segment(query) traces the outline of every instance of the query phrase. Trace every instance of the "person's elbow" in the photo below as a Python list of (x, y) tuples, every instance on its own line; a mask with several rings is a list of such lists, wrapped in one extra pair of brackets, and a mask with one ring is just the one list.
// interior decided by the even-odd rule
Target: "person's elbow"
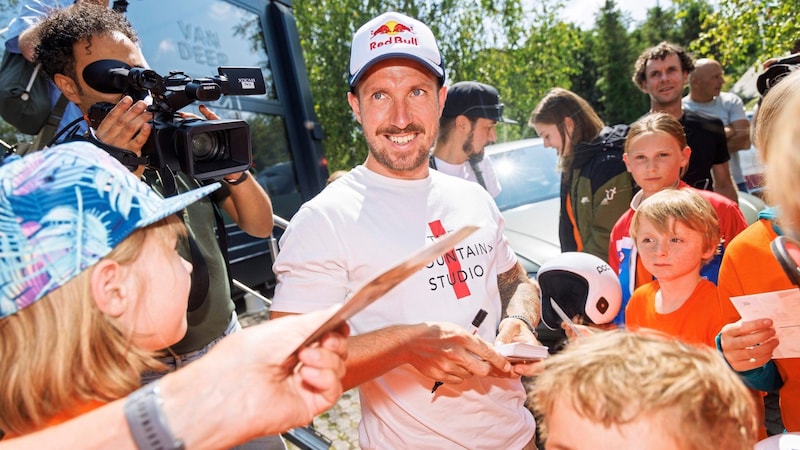
[(268, 238), (272, 233), (274, 223), (271, 213), (262, 218), (247, 220), (237, 224), (243, 231), (252, 236), (258, 238)]

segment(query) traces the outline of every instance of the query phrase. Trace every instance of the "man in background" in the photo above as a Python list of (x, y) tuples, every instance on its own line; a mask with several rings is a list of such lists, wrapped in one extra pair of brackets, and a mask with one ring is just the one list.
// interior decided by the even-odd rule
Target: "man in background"
[(485, 147), (497, 141), (495, 127), (498, 122), (518, 123), (502, 116), (504, 106), (500, 101), (498, 91), (492, 86), (474, 81), (466, 81), (453, 84), (448, 90), (444, 108), (439, 123), (438, 137), (430, 157), (430, 167), (446, 174), (455, 176), (481, 184), (493, 197), (497, 197), (501, 190), (491, 160), (485, 157)]
[(687, 82), (689, 75), (694, 69), (694, 62), (682, 47), (666, 42), (662, 42), (656, 46), (646, 49), (636, 61), (632, 82), (650, 96), (651, 104), (650, 112), (664, 112), (670, 114), (681, 122), (685, 130), (688, 145), (692, 150), (688, 169), (681, 179), (694, 188), (709, 190), (719, 193), (737, 203), (738, 197), (730, 172), (729, 157), (723, 124), (718, 118), (684, 109), (682, 105), (683, 89)]
[[(5, 31), (5, 50), (10, 53), (20, 54), (33, 64), (35, 47), (38, 41), (38, 24), (46, 16), (53, 11), (82, 2), (91, 3), (108, 7), (108, 0), (28, 0), (20, 2), (18, 15), (10, 21)], [(45, 126), (46, 130), (42, 130), (33, 141), (31, 148), (25, 150), (34, 150), (42, 148), (60, 131), (76, 120), (83, 116), (78, 106), (62, 96), (61, 92), (53, 82), (49, 80), (48, 85), (51, 104), (54, 112), (51, 120), (53, 123)], [(76, 133), (82, 134), (88, 129), (84, 121), (78, 121)], [(66, 137), (66, 133), (58, 138), (59, 143)]]
[(722, 66), (716, 60), (705, 58), (695, 61), (695, 70), (690, 74), (689, 79), (690, 93), (682, 99), (682, 103), (685, 110), (704, 113), (718, 118), (723, 122), (728, 151), (730, 155), (730, 170), (738, 191), (747, 192), (747, 188), (740, 162), (739, 151), (749, 149), (751, 144), (750, 137), (750, 123), (745, 113), (742, 99), (734, 93), (720, 91), (724, 82)]

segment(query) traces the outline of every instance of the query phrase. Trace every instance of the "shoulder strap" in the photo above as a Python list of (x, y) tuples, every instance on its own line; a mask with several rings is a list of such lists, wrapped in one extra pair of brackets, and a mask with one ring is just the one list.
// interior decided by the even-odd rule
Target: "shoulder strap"
[(39, 150), (48, 145), (55, 135), (62, 118), (68, 102), (67, 98), (62, 94), (51, 112), (44, 126), (36, 136), (34, 139), (29, 151)]
[(186, 237), (188, 242), (192, 260), (191, 284), (187, 308), (187, 312), (192, 312), (198, 309), (202, 304), (208, 292), (209, 284), (209, 271), (205, 260), (196, 242), (188, 233)]
[(228, 245), (227, 232), (222, 214), (221, 208), (219, 204), (215, 202), (213, 202), (217, 232), (218, 245), (222, 254), (224, 262), (229, 285), (231, 296), (233, 295), (233, 276), (231, 272), (229, 255), (228, 250)]
[(478, 164), (478, 161), (473, 159), (474, 158), (469, 158), (469, 162), (472, 169), (476, 177), (477, 181), (482, 187), (488, 191), (486, 187), (485, 181), (481, 170)]

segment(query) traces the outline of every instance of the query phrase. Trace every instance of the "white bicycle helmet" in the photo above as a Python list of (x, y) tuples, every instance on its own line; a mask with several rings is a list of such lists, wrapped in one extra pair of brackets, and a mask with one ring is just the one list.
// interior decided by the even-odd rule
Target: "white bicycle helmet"
[(541, 288), (542, 309), (542, 321), (551, 330), (559, 330), (562, 320), (550, 304), (551, 297), (570, 319), (580, 315), (587, 324), (603, 324), (611, 322), (618, 313), (620, 308), (622, 295), (620, 282), (617, 276), (606, 262), (591, 254), (579, 252), (565, 252), (544, 263), (538, 271), (537, 280)]

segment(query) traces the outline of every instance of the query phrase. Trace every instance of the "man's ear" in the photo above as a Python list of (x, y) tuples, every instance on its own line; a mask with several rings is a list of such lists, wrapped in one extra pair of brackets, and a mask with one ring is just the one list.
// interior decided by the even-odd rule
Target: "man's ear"
[(347, 95), (348, 102), (355, 117), (359, 124), (362, 124), (362, 120), (360, 112), (360, 106), (358, 96), (352, 92), (348, 92)]
[(445, 103), (447, 95), (447, 87), (445, 86), (441, 86), (438, 93), (439, 107), (439, 113), (438, 117), (441, 117)]
[(116, 318), (121, 316), (128, 308), (130, 299), (130, 292), (128, 292), (127, 285), (124, 281), (126, 276), (131, 276), (116, 261), (105, 259), (101, 259), (95, 266), (90, 277), (91, 294), (96, 305), (103, 314)]
[(471, 120), (466, 116), (460, 115), (456, 117), (456, 126), (458, 130), (462, 131), (462, 133), (467, 133), (470, 131), (472, 124)]
[(68, 100), (76, 105), (80, 105), (79, 102), (78, 89), (75, 81), (71, 78), (63, 74), (54, 74), (54, 83)]

